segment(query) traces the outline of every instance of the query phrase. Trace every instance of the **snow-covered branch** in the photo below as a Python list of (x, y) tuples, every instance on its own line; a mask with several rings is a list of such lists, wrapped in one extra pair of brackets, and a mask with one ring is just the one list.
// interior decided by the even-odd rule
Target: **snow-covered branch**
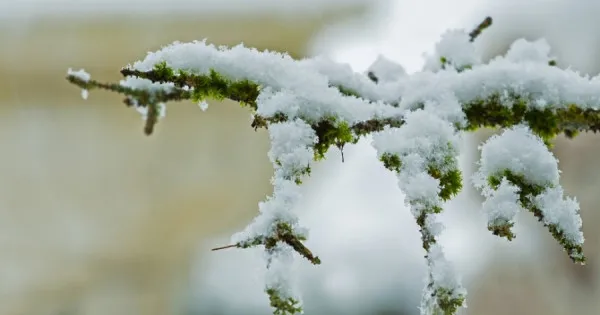
[(529, 210), (545, 225), (574, 261), (583, 263), (581, 221), (576, 200), (564, 197), (559, 184), (557, 162), (547, 148), (559, 133), (573, 138), (579, 131), (600, 131), (600, 77), (589, 78), (569, 69), (559, 69), (546, 41), (516, 40), (506, 54), (483, 64), (473, 42), (493, 21), (487, 18), (472, 31), (449, 30), (436, 45), (434, 54), (428, 56), (423, 71), (409, 75), (398, 65), (381, 55), (365, 73), (356, 73), (350, 67), (321, 57), (299, 60), (278, 52), (260, 51), (240, 45), (233, 47), (217, 47), (204, 41), (171, 44), (122, 69), (124, 80), (118, 83), (104, 83), (94, 80), (83, 70), (68, 72), (67, 80), (84, 90), (103, 89), (123, 94), (127, 105), (135, 107), (146, 118), (145, 133), (152, 134), (155, 125), (164, 115), (167, 102), (189, 100), (203, 104), (206, 99), (231, 99), (250, 109), (254, 117), (251, 127), (268, 129), (271, 142), (269, 157), (275, 169), (273, 195), (259, 205), (260, 213), (246, 229), (232, 238), (234, 245), (216, 248), (265, 246), (268, 270), (265, 290), (277, 315), (301, 313), (301, 303), (289, 273), (294, 251), (316, 265), (321, 260), (302, 244), (309, 232), (300, 225), (298, 217), (291, 211), (301, 197), (298, 187), (311, 172), (311, 164), (323, 158), (331, 146), (341, 149), (367, 135), (373, 135), (373, 143), (384, 166), (397, 175), (398, 183), (419, 226), (429, 272), (421, 306), (422, 314), (454, 314), (465, 302), (466, 292), (435, 238), (444, 230), (437, 217), (446, 202), (459, 193), (463, 185), (462, 174), (458, 167), (458, 140), (462, 133), (484, 127), (497, 127), (507, 129), (502, 135), (492, 138), (482, 146), (481, 168), (473, 182), (487, 198), (482, 208), (488, 215), (488, 228), (496, 235), (511, 239), (515, 237), (511, 230), (516, 213), (523, 209)]

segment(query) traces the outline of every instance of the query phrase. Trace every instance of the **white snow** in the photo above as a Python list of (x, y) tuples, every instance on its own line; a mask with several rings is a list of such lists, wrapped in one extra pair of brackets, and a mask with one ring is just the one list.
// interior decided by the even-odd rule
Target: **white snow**
[(70, 68), (69, 68), (67, 72), (68, 75), (70, 75), (74, 76), (79, 79), (85, 82), (87, 82), (91, 79), (91, 75), (84, 70), (85, 69), (81, 69), (76, 71)]
[(543, 193), (535, 197), (535, 204), (539, 207), (543, 214), (544, 218), (544, 223), (556, 225), (565, 235), (568, 241), (574, 244), (581, 245), (584, 243), (584, 238), (582, 230), (581, 232), (582, 222), (579, 212), (579, 204), (574, 198), (563, 198), (564, 193), (562, 187), (559, 186), (546, 189)]
[(440, 41), (436, 44), (434, 54), (427, 57), (424, 68), (425, 70), (434, 71), (439, 71), (442, 67), (441, 59), (444, 58), (448, 61), (446, 67), (462, 68), (466, 66), (471, 66), (479, 64), (481, 61), (479, 55), (476, 51), (474, 43), (470, 42), (470, 38), (467, 30), (454, 29), (456, 30), (449, 30), (442, 34)]
[(402, 77), (406, 76), (406, 71), (403, 66), (389, 59), (382, 55), (379, 55), (367, 70), (367, 72), (372, 72), (378, 80), (380, 82), (391, 82), (396, 81)]
[(564, 233), (568, 241), (577, 245), (582, 245), (585, 240), (581, 231), (582, 222), (579, 213), (579, 205), (576, 200), (563, 196), (563, 190), (559, 182), (559, 175), (558, 162), (539, 137), (533, 135), (528, 127), (520, 125), (504, 131), (501, 135), (493, 136), (481, 146), (481, 158), (479, 171), (473, 176), (473, 181), (476, 187), (482, 190), (484, 195), (487, 199), (484, 205), (484, 209), (487, 213), (489, 223), (499, 218), (511, 221), (520, 209), (517, 199), (518, 189), (504, 180), (495, 192), (487, 181), (490, 176), (499, 177), (504, 170), (510, 170), (513, 174), (523, 176), (526, 183), (540, 186), (545, 189), (540, 195), (532, 196), (534, 203), (542, 211), (544, 223), (555, 225)]
[(496, 190), (486, 189), (482, 192), (486, 198), (483, 204), (483, 210), (486, 214), (488, 218), (488, 225), (493, 226), (500, 224), (514, 223), (515, 217), (522, 209), (522, 208), (519, 202), (519, 188), (512, 184), (505, 178), (503, 178), (499, 186)]
[(474, 177), (476, 187), (482, 187), (487, 184), (487, 180), (489, 176), (497, 176), (500, 171), (509, 170), (515, 174), (521, 174), (532, 184), (543, 186), (554, 185), (558, 184), (560, 171), (558, 169), (558, 162), (539, 137), (531, 133), (529, 127), (523, 125), (519, 125), (504, 131), (499, 135), (495, 135), (491, 137), (480, 147), (481, 153), (481, 158), (479, 171)]
[(550, 55), (551, 48), (547, 41), (543, 38), (535, 41), (528, 41), (522, 38), (515, 41), (511, 46), (508, 51), (506, 55), (506, 59), (518, 63), (530, 62), (539, 63), (546, 63), (553, 58)]
[[(529, 50), (522, 47), (512, 51), (511, 55), (494, 59), (489, 64), (475, 65), (472, 70), (459, 73), (451, 69), (434, 73), (427, 71), (408, 76), (401, 76), (395, 81), (375, 84), (363, 75), (354, 72), (346, 65), (335, 65), (321, 58), (313, 61), (296, 61), (284, 54), (266, 51), (262, 52), (239, 45), (231, 48), (217, 47), (203, 40), (190, 43), (173, 43), (156, 52), (148, 54), (146, 58), (133, 64), (135, 70), (150, 71), (159, 62), (166, 61), (168, 66), (198, 74), (206, 74), (212, 69), (233, 80), (249, 79), (269, 88), (264, 90), (258, 112), (268, 116), (280, 111), (292, 117), (302, 117), (313, 121), (327, 115), (335, 115), (351, 123), (367, 120), (374, 117), (400, 117), (403, 111), (385, 104), (400, 100), (400, 108), (410, 108), (420, 103), (440, 100), (440, 95), (444, 96), (443, 102), (454, 105), (449, 110), (455, 117), (459, 112), (458, 102), (464, 103), (495, 94), (506, 95), (510, 92), (520, 93), (527, 100), (530, 107), (549, 106), (561, 108), (577, 102), (582, 108), (600, 108), (600, 80), (583, 76), (569, 69), (564, 70), (542, 63), (524, 62), (516, 57)], [(336, 88), (330, 87), (329, 83), (342, 85), (354, 90), (372, 100), (383, 100), (376, 103), (342, 95)], [(533, 46), (522, 44), (516, 46), (540, 47), (544, 41), (539, 41)], [(325, 74), (332, 77), (331, 82)], [(276, 104), (266, 104), (270, 101)]]
[(167, 83), (153, 82), (147, 79), (135, 77), (126, 77), (125, 79), (120, 81), (120, 85), (122, 86), (131, 88), (135, 90), (143, 90), (151, 92), (169, 92), (173, 90), (175, 86), (174, 83), (170, 82)]

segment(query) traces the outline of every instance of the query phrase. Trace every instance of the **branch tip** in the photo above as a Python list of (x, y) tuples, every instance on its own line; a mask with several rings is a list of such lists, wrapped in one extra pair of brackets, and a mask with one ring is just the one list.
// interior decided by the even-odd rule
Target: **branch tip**
[(213, 248), (212, 247), (211, 251), (214, 251), (226, 249), (235, 247), (239, 247), (238, 246), (237, 244), (232, 244), (234, 245), (229, 245)]

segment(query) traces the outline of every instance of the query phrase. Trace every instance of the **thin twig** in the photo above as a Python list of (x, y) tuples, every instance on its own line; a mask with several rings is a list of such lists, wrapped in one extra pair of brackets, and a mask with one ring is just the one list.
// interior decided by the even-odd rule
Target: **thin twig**
[(235, 244), (231, 245), (229, 245), (215, 248), (211, 249), (211, 251), (215, 251), (229, 248), (237, 247), (237, 245)]

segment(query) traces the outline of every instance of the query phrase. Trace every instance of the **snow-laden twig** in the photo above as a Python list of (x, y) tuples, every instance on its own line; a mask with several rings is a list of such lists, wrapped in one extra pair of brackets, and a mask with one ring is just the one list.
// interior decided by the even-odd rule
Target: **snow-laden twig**
[(504, 55), (483, 64), (473, 42), (493, 21), (488, 17), (472, 31), (452, 30), (443, 34), (421, 72), (408, 75), (401, 66), (381, 55), (365, 73), (356, 73), (350, 67), (321, 57), (299, 60), (278, 52), (260, 51), (240, 45), (232, 47), (218, 47), (203, 41), (171, 44), (122, 69), (125, 79), (118, 83), (103, 83), (93, 80), (85, 72), (69, 70), (67, 80), (85, 90), (104, 89), (125, 95), (125, 103), (141, 112), (146, 120), (145, 133), (152, 134), (155, 125), (164, 114), (165, 103), (190, 99), (206, 110), (206, 99), (231, 99), (249, 108), (253, 115), (252, 128), (268, 128), (271, 145), (269, 157), (274, 166), (273, 194), (258, 205), (260, 213), (245, 230), (233, 236), (231, 245), (218, 248), (264, 246), (268, 270), (264, 288), (277, 315), (302, 313), (301, 300), (293, 285), (290, 269), (294, 251), (316, 265), (321, 261), (302, 242), (309, 236), (292, 209), (300, 199), (299, 186), (310, 173), (312, 163), (323, 158), (330, 147), (334, 146), (342, 150), (345, 145), (355, 143), (363, 136), (373, 134), (373, 144), (383, 165), (397, 175), (399, 185), (419, 227), (429, 269), (421, 306), (422, 314), (453, 314), (465, 304), (466, 292), (436, 239), (444, 228), (437, 218), (446, 203), (462, 189), (462, 176), (457, 163), (459, 137), (464, 132), (484, 127), (499, 127), (507, 130), (501, 135), (493, 137), (482, 146), (482, 162), (473, 182), (487, 198), (482, 207), (488, 216), (488, 227), (494, 234), (511, 239), (515, 236), (511, 230), (517, 213), (523, 208), (534, 213), (576, 262), (583, 262), (581, 222), (577, 201), (565, 197), (559, 184), (557, 162), (548, 150), (553, 138), (562, 133), (573, 138), (579, 131), (600, 131), (600, 77), (589, 78), (569, 69), (558, 68), (546, 41), (517, 40)]
[(481, 189), (486, 199), (484, 209), (488, 215), (488, 228), (496, 235), (503, 236), (511, 239), (515, 237), (511, 230), (516, 213), (522, 208), (529, 210), (546, 226), (554, 237), (568, 253), (573, 262), (585, 263), (582, 246), (584, 239), (581, 229), (582, 222), (579, 213), (579, 204), (573, 199), (563, 197), (563, 190), (559, 182), (559, 175), (558, 162), (539, 137), (531, 133), (530, 129), (525, 126), (519, 125), (505, 131), (500, 135), (491, 137), (481, 148), (482, 154), (479, 171), (475, 174), (473, 179), (476, 187)]

